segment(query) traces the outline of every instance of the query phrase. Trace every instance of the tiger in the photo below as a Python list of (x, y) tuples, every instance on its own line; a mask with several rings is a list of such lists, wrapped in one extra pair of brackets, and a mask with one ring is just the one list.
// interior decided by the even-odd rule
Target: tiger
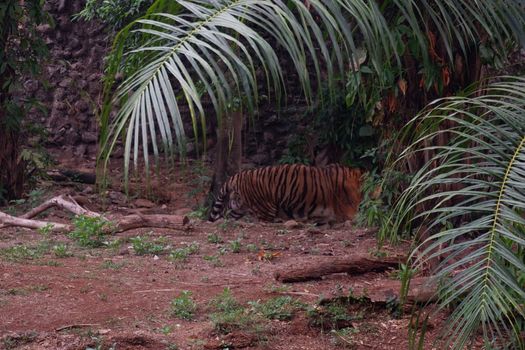
[(288, 164), (243, 170), (232, 176), (223, 184), (209, 214), (209, 221), (215, 221), (222, 217), (238, 219), (247, 214), (252, 214), (260, 220), (272, 222), (278, 220), (312, 221), (316, 223), (330, 223), (341, 222), (352, 219), (356, 213), (361, 200), (361, 191), (362, 173), (360, 169), (346, 167), (336, 164), (320, 167), (311, 166), (300, 164)]

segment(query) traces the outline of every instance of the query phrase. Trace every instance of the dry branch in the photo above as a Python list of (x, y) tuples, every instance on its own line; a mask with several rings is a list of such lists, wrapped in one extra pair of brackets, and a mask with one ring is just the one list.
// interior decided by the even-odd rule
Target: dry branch
[(381, 272), (393, 268), (397, 268), (401, 262), (407, 261), (405, 256), (388, 257), (380, 259), (374, 258), (369, 255), (362, 254), (345, 257), (340, 257), (326, 258), (312, 262), (310, 258), (307, 262), (298, 263), (299, 267), (292, 266), (278, 271), (274, 274), (275, 278), (281, 282), (298, 282), (319, 279), (326, 275), (337, 273), (347, 273), (352, 275), (356, 275), (371, 272)]
[[(102, 217), (102, 215), (84, 208), (77, 203), (70, 195), (61, 195), (48, 200), (42, 204), (34, 208), (25, 214), (19, 217), (15, 217), (0, 211), (0, 228), (10, 226), (14, 226), (35, 229), (39, 229), (47, 226), (54, 232), (72, 231), (72, 225), (48, 221), (34, 220), (32, 218), (51, 208), (56, 207), (76, 215), (83, 215), (91, 217)], [(172, 215), (162, 215), (158, 214), (152, 215), (133, 214), (127, 216), (119, 217), (108, 215), (106, 219), (114, 223), (114, 226), (107, 229), (113, 232), (121, 232), (137, 228), (148, 227), (177, 229), (178, 230), (186, 230), (190, 229), (189, 220), (186, 216)]]

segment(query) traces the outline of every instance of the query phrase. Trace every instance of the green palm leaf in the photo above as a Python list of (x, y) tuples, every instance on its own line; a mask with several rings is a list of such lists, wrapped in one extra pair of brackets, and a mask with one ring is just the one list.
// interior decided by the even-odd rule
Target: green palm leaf
[[(378, 76), (384, 76), (384, 67), (393, 63), (401, 67), (402, 47), (399, 34), (391, 29), (401, 23), (406, 23), (417, 37), (423, 59), (430, 65), (427, 35), (431, 29), (439, 33), (447, 49), (450, 63), (454, 62), (453, 51), (457, 43), (465, 53), (477, 43), (483, 32), (489, 41), (502, 46), (507, 44), (507, 38), (522, 39), (525, 13), (516, 1), (487, 0), (482, 2), (442, 0), (434, 1), (395, 0), (380, 3), (362, 0), (308, 0), (308, 6), (301, 0), (180, 0), (175, 3), (178, 14), (152, 13), (157, 9), (167, 8), (167, 0), (157, 0), (145, 17), (127, 26), (117, 37), (105, 87), (106, 96), (101, 118), (101, 149), (99, 161), (105, 167), (112, 151), (121, 136), (125, 138), (125, 173), (127, 178), (132, 153), (134, 167), (138, 166), (139, 153), (143, 155), (147, 170), (151, 151), (157, 160), (161, 149), (170, 155), (177, 151), (184, 156), (185, 134), (181, 104), (188, 107), (194, 136), (205, 135), (206, 117), (202, 97), (207, 95), (220, 122), (234, 100), (238, 99), (252, 111), (257, 107), (259, 80), (263, 75), (268, 92), (274, 92), (278, 104), (286, 90), (286, 86), (280, 53), (284, 51), (291, 61), (306, 99), (311, 102), (315, 98), (314, 86), (319, 87), (326, 81), (333, 92), (340, 76), (348, 69), (357, 70), (364, 53), (369, 65)], [(142, 45), (125, 56), (140, 63), (113, 95), (112, 86), (124, 53), (124, 43), (132, 34), (140, 36)], [(121, 106), (115, 117), (110, 119), (111, 105)], [(392, 84), (386, 79), (382, 84)]]
[[(413, 144), (404, 152), (399, 161), (427, 152), (435, 155), (415, 174), (411, 183), (400, 199), (392, 216), (393, 229), (398, 230), (410, 229), (411, 224), (435, 233), (423, 242), (413, 253), (418, 266), (438, 257), (445, 258), (433, 274), (443, 284), (440, 293), (441, 308), (460, 302), (450, 316), (446, 332), (446, 346), (452, 345), (454, 349), (462, 349), (481, 327), (486, 340), (501, 339), (516, 331), (517, 319), (525, 317), (525, 291), (523, 282), (525, 263), (525, 79), (508, 77), (499, 82), (490, 84), (486, 91), (478, 92), (479, 97), (452, 97), (438, 101), (435, 106), (415, 118), (406, 128), (415, 134)], [(448, 133), (451, 141), (443, 146), (433, 145), (442, 133)], [(443, 124), (454, 125), (446, 129), (438, 127)]]

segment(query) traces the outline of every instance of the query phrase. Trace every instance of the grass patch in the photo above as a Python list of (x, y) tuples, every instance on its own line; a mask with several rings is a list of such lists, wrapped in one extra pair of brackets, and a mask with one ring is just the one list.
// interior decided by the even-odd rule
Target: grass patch
[(101, 217), (90, 217), (83, 215), (78, 215), (72, 221), (74, 229), (69, 235), (70, 238), (77, 242), (78, 245), (89, 248), (96, 248), (104, 245), (104, 238), (107, 232), (112, 230), (113, 224)]
[(306, 304), (303, 303), (289, 296), (280, 296), (278, 297), (272, 298), (263, 303), (258, 302), (251, 302), (250, 304), (255, 312), (260, 314), (264, 317), (268, 319), (275, 319), (283, 321), (291, 320), (295, 312), (302, 310), (306, 308)]
[(0, 257), (6, 260), (13, 262), (21, 262), (25, 260), (32, 260), (41, 258), (45, 254), (49, 252), (50, 247), (48, 242), (43, 242), (35, 246), (21, 245), (16, 245), (11, 247), (0, 249)]
[(223, 239), (216, 233), (212, 233), (207, 236), (207, 241), (210, 243), (214, 244), (218, 244), (223, 243)]
[(73, 253), (69, 251), (68, 245), (64, 243), (60, 243), (55, 245), (52, 247), (53, 254), (58, 258), (65, 258), (73, 256)]
[(175, 263), (182, 263), (186, 262), (189, 256), (195, 254), (199, 252), (200, 248), (199, 244), (197, 242), (193, 242), (185, 247), (173, 249), (169, 254), (168, 256), (168, 260)]
[(154, 240), (150, 240), (149, 238), (141, 236), (137, 236), (129, 239), (133, 249), (136, 255), (154, 255), (161, 254), (166, 248), (166, 242), (165, 238), (161, 237)]
[(184, 290), (176, 297), (171, 301), (170, 308), (171, 314), (176, 317), (182, 319), (186, 320), (190, 320), (194, 318), (195, 311), (197, 310), (197, 306), (194, 300), (193, 300), (191, 291)]

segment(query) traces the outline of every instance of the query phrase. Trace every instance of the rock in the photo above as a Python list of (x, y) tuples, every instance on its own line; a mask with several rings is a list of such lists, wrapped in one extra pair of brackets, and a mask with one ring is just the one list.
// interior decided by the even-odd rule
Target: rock
[(126, 247), (122, 247), (119, 251), (119, 255), (129, 255), (129, 249)]
[(94, 190), (92, 186), (87, 186), (83, 189), (82, 193), (85, 194), (91, 194), (95, 191)]
[(83, 142), (89, 144), (96, 143), (98, 139), (97, 134), (93, 132), (83, 132), (81, 136), (82, 143)]
[(302, 227), (303, 225), (294, 220), (288, 220), (283, 224), (285, 228), (289, 230), (293, 229), (297, 229)]
[(79, 39), (75, 37), (72, 37), (69, 42), (69, 47), (73, 50), (78, 49), (81, 45), (81, 43)]
[(153, 202), (147, 199), (146, 199), (141, 198), (137, 199), (133, 202), (135, 206), (135, 207), (142, 208), (152, 208), (156, 206)]
[(127, 198), (126, 195), (120, 192), (114, 191), (109, 191), (108, 196), (111, 200), (114, 203), (118, 204), (126, 202)]
[(70, 86), (72, 83), (72, 79), (68, 77), (68, 78), (63, 79), (59, 84), (60, 87), (65, 88), (70, 87)]

